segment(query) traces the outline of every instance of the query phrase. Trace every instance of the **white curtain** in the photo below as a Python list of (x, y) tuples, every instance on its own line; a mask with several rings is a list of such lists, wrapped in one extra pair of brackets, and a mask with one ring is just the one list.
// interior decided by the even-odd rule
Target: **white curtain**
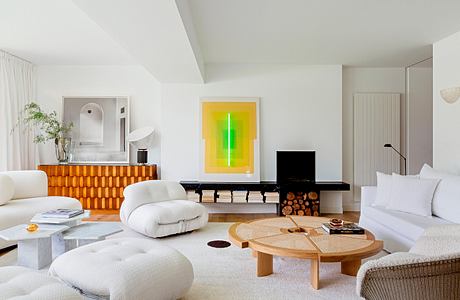
[(35, 169), (36, 165), (37, 149), (33, 142), (33, 133), (21, 125), (17, 126), (19, 115), (27, 103), (35, 100), (35, 74), (34, 65), (26, 61), (0, 50), (0, 171), (16, 170)]

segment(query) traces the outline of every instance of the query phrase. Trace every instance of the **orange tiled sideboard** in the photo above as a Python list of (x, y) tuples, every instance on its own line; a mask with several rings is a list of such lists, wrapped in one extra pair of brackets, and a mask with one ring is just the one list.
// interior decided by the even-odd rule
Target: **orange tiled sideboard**
[(157, 170), (156, 165), (139, 166), (135, 165), (82, 165), (41, 165), (37, 168), (47, 173), (48, 179), (48, 192), (50, 196), (66, 196), (78, 199), (86, 209), (118, 210), (123, 202), (123, 191), (126, 186), (141, 181), (157, 179)]

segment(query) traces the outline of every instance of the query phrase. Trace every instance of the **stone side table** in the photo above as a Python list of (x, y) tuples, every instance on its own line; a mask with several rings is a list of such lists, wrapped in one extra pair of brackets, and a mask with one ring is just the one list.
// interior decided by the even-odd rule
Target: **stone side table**
[(0, 237), (8, 241), (18, 241), (18, 265), (38, 270), (48, 265), (52, 262), (52, 238), (55, 236), (70, 228), (64, 225), (54, 225), (40, 224), (38, 230), (34, 232), (30, 232), (26, 230), (28, 224), (22, 224), (0, 231)]
[[(82, 223), (82, 219), (89, 218), (91, 214), (90, 210), (85, 210), (84, 213), (71, 218), (48, 218), (42, 217), (42, 213), (39, 213), (32, 217), (30, 222), (33, 223), (53, 225), (64, 225), (70, 228), (74, 227)], [(60, 233), (52, 236), (52, 259), (54, 259), (60, 255), (71, 249), (75, 248), (75, 246), (72, 247), (66, 246), (62, 233)]]

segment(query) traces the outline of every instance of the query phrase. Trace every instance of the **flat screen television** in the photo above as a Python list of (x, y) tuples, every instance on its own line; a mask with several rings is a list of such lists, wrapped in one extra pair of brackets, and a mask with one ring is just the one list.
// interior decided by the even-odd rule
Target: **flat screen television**
[(315, 157), (315, 151), (277, 151), (276, 159), (277, 173), (277, 183), (313, 182), (316, 180)]

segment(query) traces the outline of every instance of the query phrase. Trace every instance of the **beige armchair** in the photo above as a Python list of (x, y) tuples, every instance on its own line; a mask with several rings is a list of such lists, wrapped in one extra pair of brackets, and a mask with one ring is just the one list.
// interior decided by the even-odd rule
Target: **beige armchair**
[(448, 300), (460, 299), (460, 225), (444, 225), (429, 228), (416, 242), (409, 252), (394, 253), (376, 260), (369, 261), (362, 265), (357, 275), (357, 294), (366, 299), (404, 300), (417, 299), (430, 300), (439, 299)]

